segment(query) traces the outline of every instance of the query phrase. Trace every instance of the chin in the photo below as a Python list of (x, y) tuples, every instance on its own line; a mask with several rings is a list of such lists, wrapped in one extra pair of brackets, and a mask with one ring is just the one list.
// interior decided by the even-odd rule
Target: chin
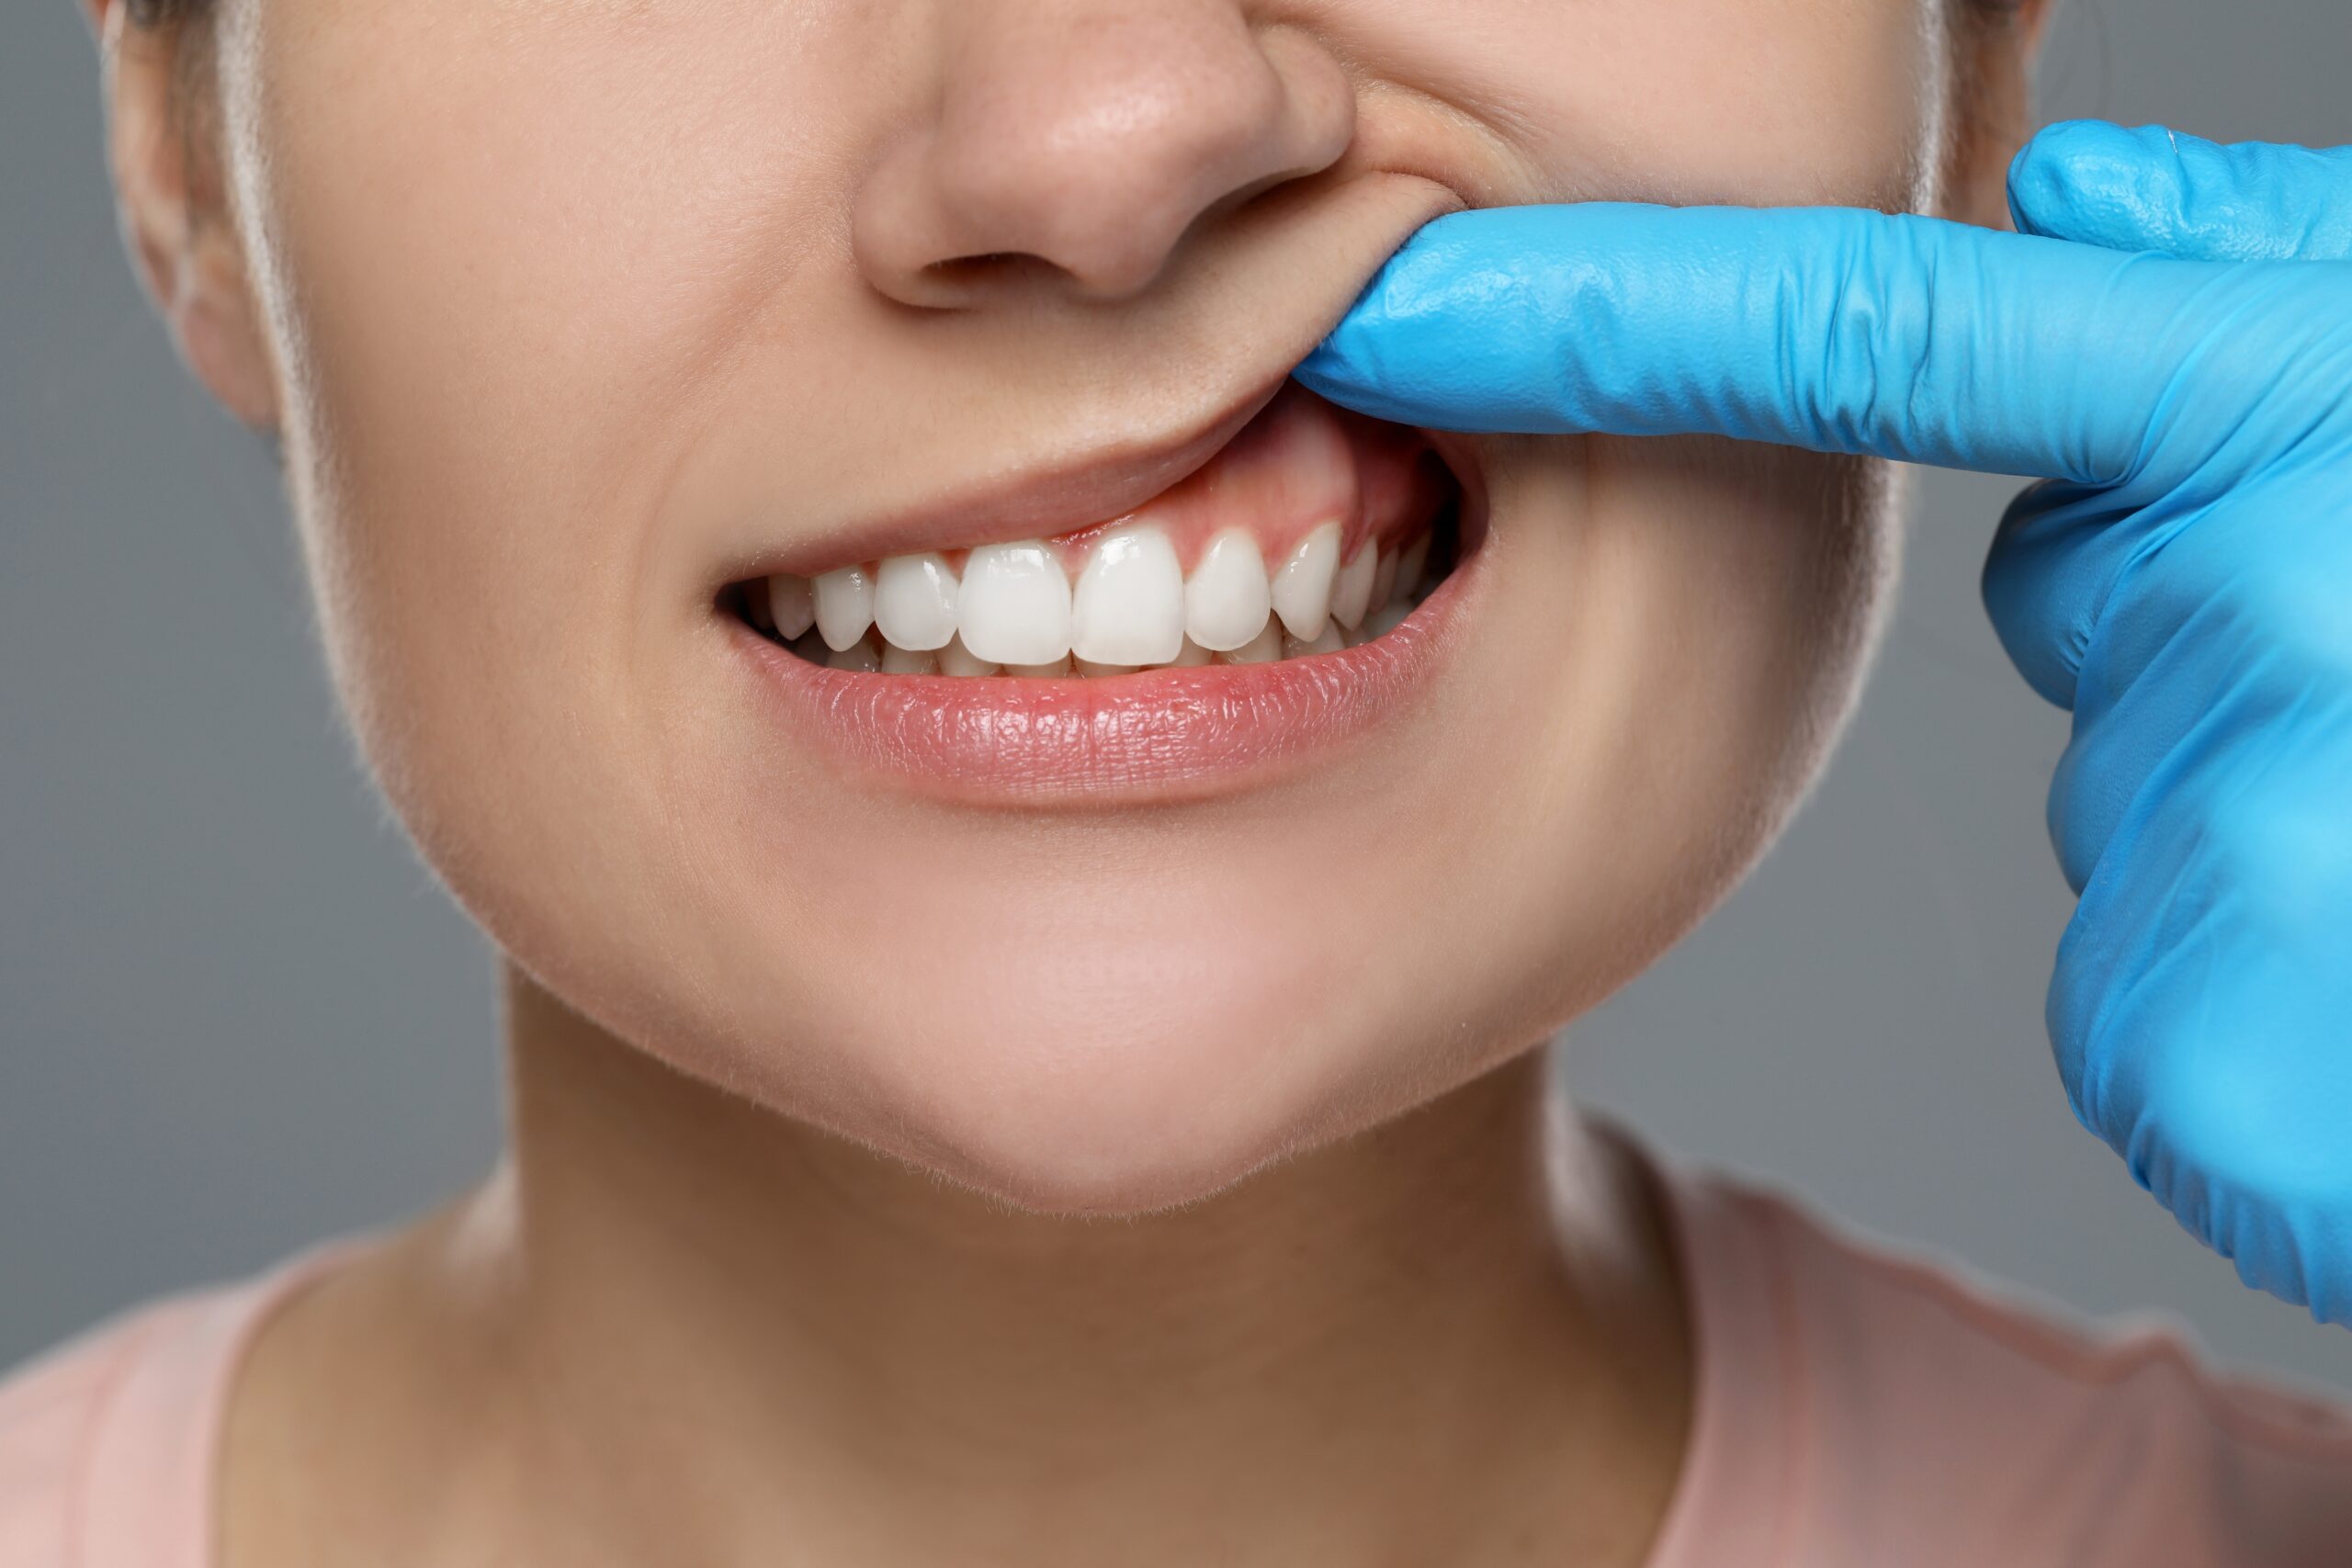
[(833, 1128), (1009, 1206), (1058, 1214), (1136, 1214), (1198, 1202), (1287, 1154), (1320, 1142), (1379, 1114), (1363, 1087), (1396, 1055), (1376, 1021), (1330, 999), (1345, 992), (1334, 946), (1281, 942), (1279, 932), (1178, 919), (1140, 941), (989, 943), (926, 966), (919, 983), (899, 976), (904, 1007), (888, 1010), (854, 1046), (865, 1103), (849, 1115), (836, 1099), (822, 1116)]

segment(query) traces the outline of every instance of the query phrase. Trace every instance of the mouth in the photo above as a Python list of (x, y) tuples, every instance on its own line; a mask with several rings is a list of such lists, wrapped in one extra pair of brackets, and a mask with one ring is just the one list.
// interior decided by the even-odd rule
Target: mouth
[(862, 558), (816, 559), (735, 577), (718, 589), (716, 607), (805, 718), (874, 765), (961, 795), (1125, 797), (1230, 782), (1362, 729), (1398, 704), (1435, 661), (1456, 585), (1485, 532), (1479, 492), (1430, 434), (1349, 412), (1286, 382), (1232, 434), (1156, 494), (1123, 513), (1053, 536), (974, 538)]

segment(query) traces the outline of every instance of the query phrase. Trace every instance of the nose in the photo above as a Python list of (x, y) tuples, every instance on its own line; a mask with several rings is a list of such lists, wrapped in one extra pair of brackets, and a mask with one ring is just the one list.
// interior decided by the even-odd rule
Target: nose
[(1118, 300), (1148, 289), (1203, 215), (1332, 165), (1354, 136), (1355, 90), (1338, 59), (1298, 28), (1253, 24), (1243, 0), (947, 0), (936, 7), (938, 70), (926, 111), (884, 153), (856, 190), (851, 225), (857, 263), (873, 288), (905, 304), (968, 307), (1014, 281), (1038, 278), (1082, 299)]

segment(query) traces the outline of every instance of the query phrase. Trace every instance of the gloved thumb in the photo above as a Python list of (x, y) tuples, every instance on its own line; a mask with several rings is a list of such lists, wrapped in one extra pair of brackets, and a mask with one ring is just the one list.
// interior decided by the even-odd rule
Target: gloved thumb
[(2318, 150), (2286, 144), (2219, 144), (2160, 127), (2129, 129), (2098, 120), (2076, 120), (2050, 125), (2027, 144), (2011, 165), (2008, 186), (2010, 209), (2018, 231), (2128, 252), (2155, 251), (2185, 261), (2352, 260), (2352, 149)]

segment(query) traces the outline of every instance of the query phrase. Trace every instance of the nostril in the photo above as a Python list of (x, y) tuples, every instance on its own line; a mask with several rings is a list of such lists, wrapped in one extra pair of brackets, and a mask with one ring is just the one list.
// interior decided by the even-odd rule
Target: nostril
[(1008, 279), (1035, 272), (1058, 273), (1062, 270), (1031, 254), (1014, 251), (1001, 251), (954, 257), (927, 264), (921, 271), (927, 281), (957, 289), (978, 288), (993, 279)]
[(893, 137), (854, 193), (850, 242), (859, 265), (876, 290), (905, 304), (968, 308), (1004, 283), (1012, 304), (1041, 285), (1094, 302), (1125, 299), (1151, 287), (1200, 219), (1339, 164), (1354, 137), (1355, 83), (1336, 56), (1309, 35), (1285, 27), (1257, 27), (1235, 6), (1128, 4), (1069, 6), (943, 6), (946, 68), (925, 111)]
[(1080, 238), (1043, 243), (1036, 248), (975, 252), (925, 264), (915, 276), (926, 302), (970, 306), (986, 302), (990, 297), (1017, 298), (1033, 290), (1061, 294), (1095, 303), (1130, 299), (1153, 286), (1168, 263), (1172, 245), (1136, 245), (1123, 235), (1091, 241)]

